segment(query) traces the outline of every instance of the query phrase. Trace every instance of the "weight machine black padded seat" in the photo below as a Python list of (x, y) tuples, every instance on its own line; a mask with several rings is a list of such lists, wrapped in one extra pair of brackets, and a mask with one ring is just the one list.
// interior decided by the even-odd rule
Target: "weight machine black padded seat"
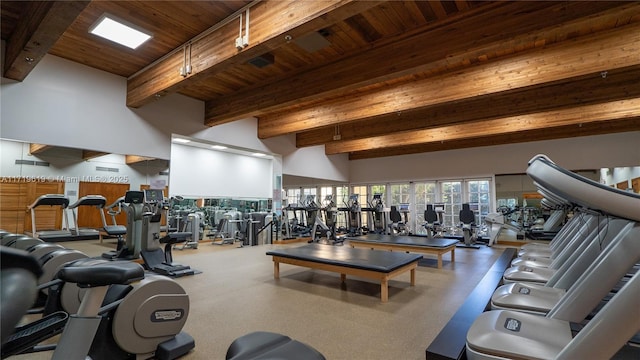
[(126, 235), (126, 226), (122, 225), (108, 225), (103, 227), (104, 231), (110, 236), (114, 236), (119, 237)]
[(390, 217), (390, 221), (395, 224), (402, 222), (402, 216), (400, 212), (398, 210), (396, 206), (391, 206), (389, 215)]
[(424, 218), (426, 223), (430, 224), (434, 224), (438, 222), (439, 221), (437, 213), (434, 209), (432, 204), (428, 204), (426, 205), (426, 209), (424, 212)]
[(126, 236), (127, 231), (126, 226), (122, 225), (105, 225), (107, 226), (103, 226), (103, 230), (110, 236), (115, 236), (117, 239), (117, 250), (119, 250), (124, 246), (125, 242), (123, 238), (125, 234)]
[(325, 360), (326, 358), (315, 349), (308, 345), (290, 338), (284, 335), (270, 332), (259, 331), (247, 334), (237, 339), (229, 346), (226, 356), (226, 360), (265, 360), (269, 359), (290, 360), (297, 360), (301, 359), (308, 360)]
[(468, 203), (464, 203), (463, 205), (462, 203), (462, 209), (459, 213), (459, 217), (460, 221), (464, 224), (471, 224), (473, 225), (475, 221), (475, 216), (474, 212), (470, 209), (470, 205)]

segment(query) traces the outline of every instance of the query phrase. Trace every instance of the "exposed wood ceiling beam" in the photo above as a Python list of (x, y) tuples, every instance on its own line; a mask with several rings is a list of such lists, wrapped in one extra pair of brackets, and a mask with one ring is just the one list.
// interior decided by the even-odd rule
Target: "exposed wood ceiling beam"
[(31, 155), (41, 153), (45, 151), (53, 148), (53, 146), (49, 145), (40, 144), (34, 143), (30, 143), (29, 146), (29, 154)]
[(608, 71), (605, 78), (598, 72), (549, 84), (525, 88), (518, 91), (490, 94), (461, 101), (438, 104), (425, 108), (411, 109), (398, 114), (386, 114), (381, 116), (303, 132), (296, 133), (296, 146), (301, 147), (318, 145), (332, 142), (336, 134), (340, 135), (341, 140), (364, 138), (400, 131), (429, 128), (469, 121), (502, 117), (568, 107), (629, 98), (640, 97), (640, 87), (637, 79), (640, 79), (640, 65)]
[(475, 66), (459, 72), (396, 85), (354, 97), (335, 100), (321, 105), (261, 117), (258, 124), (258, 138), (267, 138), (361, 119), (374, 117), (420, 107), (426, 107), (439, 103), (460, 100), (502, 91), (509, 91), (587, 74), (640, 64), (638, 53), (640, 46), (640, 27), (637, 22), (620, 28), (561, 42), (548, 47)]
[(125, 162), (128, 166), (129, 165), (145, 161), (149, 161), (154, 160), (156, 159), (152, 157), (148, 157), (133, 155), (126, 155), (125, 158)]
[(442, 142), (499, 135), (524, 131), (539, 130), (575, 125), (616, 120), (628, 119), (638, 117), (640, 113), (640, 98), (635, 98), (604, 103), (580, 106), (564, 109), (540, 112), (446, 126), (430, 129), (408, 131), (362, 139), (339, 141), (325, 144), (325, 154), (335, 154), (390, 147), (413, 145), (437, 142)]
[(624, 132), (640, 131), (640, 117), (628, 119), (589, 123), (580, 125), (572, 125), (503, 134), (492, 136), (456, 140), (444, 142), (435, 142), (415, 145), (362, 151), (349, 153), (349, 160), (357, 160), (429, 152), (486, 146), (492, 146), (497, 145), (566, 138)]
[[(339, 97), (357, 88), (420, 72), (450, 71), (487, 58), (489, 54), (505, 53), (515, 48), (527, 50), (522, 44), (549, 44), (567, 37), (593, 30), (593, 21), (597, 18), (599, 22), (614, 25), (623, 14), (630, 18), (634, 14), (640, 14), (640, 4), (626, 4), (612, 9), (610, 3), (598, 2), (589, 3), (513, 2), (499, 2), (488, 6), (482, 6), (424, 27), (418, 32), (409, 32), (377, 44), (368, 51), (359, 52), (339, 62), (334, 62), (307, 72), (256, 88), (252, 88), (223, 97), (207, 101), (205, 107), (205, 124), (211, 126), (239, 119), (278, 111), (287, 106), (303, 104), (323, 98)], [(451, 45), (445, 48), (438, 45), (444, 42)], [(377, 66), (361, 66), (373, 62)], [(562, 17), (562, 23), (558, 25), (558, 17)], [(469, 33), (468, 29), (482, 29)], [(548, 16), (549, 12), (562, 15)], [(503, 19), (499, 22), (492, 19)]]
[(24, 6), (25, 21), (20, 22), (7, 41), (3, 76), (9, 79), (23, 81), (27, 76), (88, 4), (91, 1), (25, 1)]
[(178, 51), (139, 74), (130, 78), (127, 83), (127, 106), (137, 108), (153, 100), (157, 96), (178, 91), (186, 83), (196, 81), (231, 65), (244, 63), (251, 59), (264, 54), (286, 43), (285, 35), (296, 37), (318, 30), (379, 4), (380, 2), (346, 0), (336, 1), (290, 1), (268, 0), (256, 4), (250, 8), (250, 25), (249, 46), (240, 51), (235, 48), (235, 40), (238, 36), (239, 25), (235, 20), (196, 40), (191, 43), (192, 73), (186, 77), (180, 76), (179, 70), (183, 65), (183, 51)]
[(89, 150), (83, 150), (82, 153), (82, 158), (85, 160), (87, 160), (101, 156), (109, 154), (110, 153), (97, 151)]

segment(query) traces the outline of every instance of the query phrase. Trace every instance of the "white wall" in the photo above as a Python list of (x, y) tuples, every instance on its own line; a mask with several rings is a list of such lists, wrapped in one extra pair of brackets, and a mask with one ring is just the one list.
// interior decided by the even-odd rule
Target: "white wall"
[(170, 195), (179, 195), (191, 198), (201, 198), (222, 197), (263, 199), (271, 198), (273, 194), (272, 179), (272, 160), (199, 148), (185, 145), (173, 144), (172, 149), (170, 169), (171, 176), (170, 183)]
[(372, 159), (350, 161), (350, 183), (367, 183), (391, 181), (407, 181), (412, 180), (480, 177), (492, 174), (504, 174), (525, 173), (528, 161), (537, 154), (544, 154), (561, 167), (571, 170), (596, 169), (608, 167), (640, 166), (640, 132), (622, 133), (533, 142), (434, 152)]
[[(327, 157), (322, 149), (297, 149), (288, 136), (262, 141), (257, 138), (257, 120), (252, 118), (233, 122), (209, 128), (203, 124), (204, 114), (204, 102), (173, 93), (138, 109), (126, 108), (126, 79), (47, 54), (23, 82), (15, 82), (3, 78), (1, 89), (0, 137), (22, 141), (123, 154), (139, 155), (169, 160), (171, 153), (171, 134), (177, 134), (262, 151), (283, 155), (282, 171), (288, 174), (300, 176), (322, 176), (343, 181), (348, 180), (348, 159), (344, 156)], [(295, 164), (301, 157), (305, 159), (306, 167)]]
[(618, 183), (626, 181), (627, 183), (627, 189), (631, 189), (632, 185), (631, 180), (636, 178), (640, 178), (640, 165), (635, 167), (608, 168), (601, 169), (600, 180), (603, 184), (608, 185), (616, 186)]
[(155, 125), (159, 119), (178, 123), (189, 118), (202, 118), (203, 108), (201, 103), (183, 96), (174, 96), (159, 100), (165, 103), (164, 107), (153, 104), (142, 111), (130, 109), (125, 106), (126, 96), (126, 79), (121, 77), (76, 64), (60, 58), (47, 55), (23, 82), (2, 83), (1, 136), (4, 138), (51, 145), (168, 159), (170, 155), (170, 134)]

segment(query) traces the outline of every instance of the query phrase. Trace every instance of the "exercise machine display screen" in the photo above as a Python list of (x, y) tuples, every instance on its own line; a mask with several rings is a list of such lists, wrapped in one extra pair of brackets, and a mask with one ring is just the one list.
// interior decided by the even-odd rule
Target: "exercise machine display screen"
[(125, 195), (124, 202), (124, 203), (131, 204), (139, 204), (143, 203), (144, 199), (144, 193), (141, 191), (127, 191)]
[(161, 203), (164, 199), (164, 195), (163, 190), (159, 189), (146, 189), (148, 190), (144, 190), (145, 198), (145, 202), (150, 203)]

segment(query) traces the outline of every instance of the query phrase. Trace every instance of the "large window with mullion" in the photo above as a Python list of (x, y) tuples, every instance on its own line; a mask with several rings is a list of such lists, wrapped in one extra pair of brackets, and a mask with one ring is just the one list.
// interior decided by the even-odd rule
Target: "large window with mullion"
[(484, 223), (484, 217), (490, 212), (491, 208), (490, 180), (480, 180), (471, 180), (467, 181), (467, 189), (470, 208), (475, 212), (475, 222), (477, 226), (482, 226)]
[(462, 181), (444, 181), (440, 183), (440, 202), (444, 204), (443, 222), (443, 226), (448, 232), (453, 233), (457, 231), (460, 220), (459, 219), (459, 213), (462, 207), (463, 198), (462, 191)]
[[(390, 196), (389, 195), (390, 203), (386, 205), (389, 209), (392, 206), (396, 206), (399, 211), (400, 209), (400, 204), (411, 204), (411, 184), (407, 183), (403, 184), (392, 184), (389, 186)], [(403, 213), (402, 215), (404, 223), (408, 219), (408, 223), (406, 225), (412, 234), (414, 229), (416, 228), (415, 223), (415, 215), (412, 219), (407, 212), (407, 214)], [(405, 219), (405, 214), (409, 218)]]
[(436, 181), (431, 182), (422, 182), (414, 184), (415, 198), (415, 205), (412, 206), (415, 213), (414, 230), (413, 232), (417, 234), (426, 234), (426, 230), (423, 225), (425, 224), (424, 212), (427, 204), (434, 204), (437, 202)]

